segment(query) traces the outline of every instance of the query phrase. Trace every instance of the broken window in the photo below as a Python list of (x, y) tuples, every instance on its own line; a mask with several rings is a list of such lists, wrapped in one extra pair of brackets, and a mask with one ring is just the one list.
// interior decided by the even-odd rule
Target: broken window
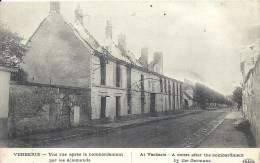
[(127, 86), (129, 90), (131, 87), (131, 68), (127, 67)]
[(144, 90), (144, 75), (141, 75), (141, 90)]
[(116, 68), (116, 87), (120, 87), (121, 83), (121, 69), (118, 65)]
[(167, 82), (165, 78), (164, 80), (164, 85), (165, 93), (167, 93), (167, 87), (166, 82)]
[(104, 59), (100, 58), (100, 76), (101, 74), (100, 80), (101, 78), (100, 84), (102, 85), (106, 85), (106, 61)]
[(161, 76), (160, 78), (160, 90), (162, 94), (163, 92), (163, 84)]
[(131, 92), (131, 68), (129, 67), (127, 67), (127, 89), (128, 87), (127, 96), (127, 100), (128, 110), (128, 114), (132, 114), (131, 103), (132, 99)]

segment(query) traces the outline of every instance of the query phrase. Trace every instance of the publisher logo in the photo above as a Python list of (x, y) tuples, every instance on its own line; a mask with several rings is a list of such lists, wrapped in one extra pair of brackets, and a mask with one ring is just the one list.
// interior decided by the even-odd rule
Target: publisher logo
[(255, 163), (255, 161), (251, 159), (246, 159), (241, 162), (245, 163)]

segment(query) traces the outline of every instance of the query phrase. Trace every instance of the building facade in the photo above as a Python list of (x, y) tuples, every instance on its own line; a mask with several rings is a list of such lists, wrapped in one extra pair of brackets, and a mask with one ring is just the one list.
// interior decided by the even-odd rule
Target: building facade
[[(29, 82), (43, 84), (82, 88), (91, 94), (85, 101), (91, 106), (85, 108), (91, 109), (87, 111), (82, 106), (89, 106), (87, 105), (77, 105), (77, 113), (80, 120), (77, 125), (85, 125), (88, 123), (116, 121), (122, 119), (135, 118), (149, 116), (173, 112), (181, 110), (182, 92), (182, 82), (163, 75), (163, 52), (155, 52), (153, 61), (148, 65), (148, 49), (144, 47), (141, 51), (141, 58), (136, 59), (132, 52), (126, 47), (126, 35), (119, 35), (117, 45), (112, 40), (112, 24), (109, 20), (105, 28), (106, 34), (104, 45), (101, 45), (89, 32), (84, 26), (82, 10), (78, 7), (75, 11), (75, 23), (67, 23), (60, 12), (59, 2), (51, 2), (49, 15), (43, 21), (28, 42), (30, 49), (21, 66), (28, 74), (29, 78)], [(74, 96), (78, 96), (83, 93), (79, 93)], [(85, 118), (91, 121), (81, 120)]]
[(260, 66), (259, 61), (260, 63), (260, 56), (259, 58), (260, 52), (260, 29), (259, 31), (260, 27), (259, 25), (253, 25), (252, 28), (246, 27), (249, 28), (248, 33), (249, 33), (246, 38), (242, 40), (241, 64), (241, 71), (243, 79), (243, 83), (242, 85), (243, 89), (242, 104), (243, 110), (245, 117), (249, 122), (251, 126), (251, 130), (255, 137), (257, 146), (259, 147), (260, 145), (260, 120), (259, 122), (260, 116)]

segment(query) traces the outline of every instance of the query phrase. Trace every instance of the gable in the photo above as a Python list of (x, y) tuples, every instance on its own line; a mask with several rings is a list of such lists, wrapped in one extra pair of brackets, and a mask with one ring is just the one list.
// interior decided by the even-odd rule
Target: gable
[(56, 12), (51, 12), (44, 20), (27, 43), (30, 49), (27, 55), (24, 59), (24, 63), (21, 65), (28, 74), (31, 81), (44, 84), (51, 84), (68, 86), (85, 87), (89, 87), (90, 83), (90, 71), (91, 57), (93, 50), (87, 45), (82, 42), (74, 32), (69, 24), (64, 21), (63, 16)]

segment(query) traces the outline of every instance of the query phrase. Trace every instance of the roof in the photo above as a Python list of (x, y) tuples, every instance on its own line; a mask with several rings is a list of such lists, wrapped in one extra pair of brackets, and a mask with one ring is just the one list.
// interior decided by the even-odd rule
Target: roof
[[(110, 50), (106, 47), (99, 44), (99, 43), (90, 33), (84, 26), (82, 23), (76, 20), (74, 23), (70, 23), (66, 21), (60, 13), (56, 11), (50, 11), (48, 16), (44, 19), (43, 20), (33, 34), (29, 39), (27, 43), (30, 42), (31, 39), (46, 19), (48, 17), (52, 14), (58, 14), (58, 16), (61, 16), (64, 22), (65, 23), (70, 27), (77, 37), (80, 40), (94, 51), (95, 51), (103, 55), (105, 54), (111, 58), (113, 58), (138, 67), (144, 70), (145, 69), (146, 70), (165, 77), (166, 78), (170, 78), (155, 72), (153, 70), (154, 65), (156, 65), (156, 62), (152, 61), (148, 66), (148, 68), (139, 60), (135, 58), (134, 54), (129, 50), (126, 51), (126, 54), (123, 53), (113, 41), (112, 40), (110, 45), (112, 45)], [(177, 81), (179, 80), (173, 79)], [(94, 53), (92, 54), (97, 54), (95, 53)]]
[(141, 56), (138, 60), (139, 62), (142, 66), (143, 67), (148, 68), (148, 63), (145, 62), (142, 58)]
[(188, 90), (189, 88), (193, 90), (196, 88), (193, 86), (194, 85), (184, 83), (183, 86), (183, 90)]
[(190, 100), (194, 100), (193, 99), (187, 92), (183, 91), (183, 94), (189, 98)]

